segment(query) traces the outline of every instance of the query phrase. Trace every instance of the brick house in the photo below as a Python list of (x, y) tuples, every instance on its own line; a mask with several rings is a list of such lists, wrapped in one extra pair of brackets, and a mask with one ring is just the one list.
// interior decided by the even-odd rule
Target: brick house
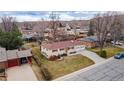
[(85, 46), (80, 43), (82, 42), (75, 40), (71, 40), (69, 41), (64, 41), (51, 43), (42, 45), (41, 47), (41, 51), (43, 55), (47, 58), (50, 58), (52, 56), (57, 56), (65, 54), (70, 55), (82, 50), (85, 49)]
[(77, 40), (82, 41), (80, 42), (88, 48), (91, 48), (99, 46), (98, 45), (98, 40), (96, 36), (90, 36), (88, 37), (87, 37), (79, 39)]

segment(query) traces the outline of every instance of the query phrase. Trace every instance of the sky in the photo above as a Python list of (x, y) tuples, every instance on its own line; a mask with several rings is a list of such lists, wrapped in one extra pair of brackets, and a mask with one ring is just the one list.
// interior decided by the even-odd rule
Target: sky
[[(0, 17), (3, 16), (9, 16), (16, 17), (16, 20), (20, 22), (27, 21), (37, 21), (42, 19), (42, 18), (46, 20), (50, 19), (49, 18), (50, 13), (51, 15), (51, 11), (1, 11), (0, 13)], [(62, 20), (68, 20), (66, 21), (73, 20), (80, 20), (81, 19), (85, 20), (95, 17), (93, 16), (99, 12), (97, 11), (56, 11), (56, 12), (59, 16), (61, 21)]]

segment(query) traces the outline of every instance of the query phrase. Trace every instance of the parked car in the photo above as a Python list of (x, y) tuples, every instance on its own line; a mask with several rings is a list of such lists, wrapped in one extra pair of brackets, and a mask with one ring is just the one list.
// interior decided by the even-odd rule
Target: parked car
[(124, 44), (118, 41), (114, 42), (115, 41), (111, 41), (112, 44), (119, 45), (121, 45)]
[(124, 58), (124, 53), (119, 53), (114, 56), (115, 59), (119, 59)]

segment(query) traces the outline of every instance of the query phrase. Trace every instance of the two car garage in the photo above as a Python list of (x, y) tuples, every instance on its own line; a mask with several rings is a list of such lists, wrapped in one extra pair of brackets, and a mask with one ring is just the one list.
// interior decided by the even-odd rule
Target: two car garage
[(19, 66), (26, 63), (31, 63), (31, 55), (32, 57), (31, 52), (30, 50), (20, 50), (22, 51), (14, 50), (8, 50), (7, 52), (6, 50), (6, 55), (7, 57), (5, 63), (5, 68), (7, 68), (15, 66)]
[(7, 61), (8, 65), (8, 69), (10, 67), (17, 66), (27, 63), (28, 63), (28, 61), (26, 57), (24, 57), (19, 59), (17, 58), (18, 59), (9, 60)]

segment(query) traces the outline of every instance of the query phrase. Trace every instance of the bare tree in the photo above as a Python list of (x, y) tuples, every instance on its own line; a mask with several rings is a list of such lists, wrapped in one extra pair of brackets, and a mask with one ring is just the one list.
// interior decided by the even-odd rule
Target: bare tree
[(51, 12), (50, 17), (49, 15), (50, 20), (49, 25), (51, 29), (51, 32), (53, 36), (53, 39), (56, 40), (57, 38), (58, 33), (59, 21), (59, 15), (55, 12)]
[(108, 33), (110, 33), (112, 26), (114, 22), (114, 19), (113, 12), (106, 12), (108, 13), (101, 14), (97, 14), (93, 20), (94, 27), (93, 25), (94, 29), (95, 33), (96, 31), (96, 37), (97, 35), (98, 42), (100, 49), (100, 51), (102, 51), (104, 46), (106, 42)]
[(93, 23), (92, 20), (90, 20), (89, 25), (88, 36), (90, 36), (94, 35), (93, 27)]
[(40, 19), (42, 20), (41, 27), (40, 26), (41, 31), (40, 32), (40, 36), (44, 39), (45, 38), (44, 35), (45, 30), (47, 26), (46, 22), (45, 22), (44, 18)]
[(24, 29), (27, 30), (32, 30), (34, 26), (33, 22), (32, 24), (28, 22), (23, 22)]
[(16, 21), (14, 17), (1, 17), (1, 21), (2, 21), (1, 25), (2, 27), (1, 26), (2, 30), (3, 31), (9, 32), (12, 31), (14, 26), (18, 26), (17, 25)]
[(39, 27), (38, 25), (39, 29), (38, 33), (39, 39), (39, 41), (38, 39), (40, 45), (45, 38), (44, 34), (47, 26), (47, 21), (46, 23), (43, 17), (39, 23), (38, 21), (38, 23)]
[(121, 17), (120, 13), (116, 12), (114, 15), (114, 20), (111, 30), (111, 38), (114, 42), (114, 44), (121, 38), (123, 26), (121, 19)]
[(78, 23), (75, 19), (74, 21), (73, 19), (72, 24), (74, 32), (74, 34), (75, 40), (77, 38), (78, 34), (77, 29), (78, 25), (79, 21)]

